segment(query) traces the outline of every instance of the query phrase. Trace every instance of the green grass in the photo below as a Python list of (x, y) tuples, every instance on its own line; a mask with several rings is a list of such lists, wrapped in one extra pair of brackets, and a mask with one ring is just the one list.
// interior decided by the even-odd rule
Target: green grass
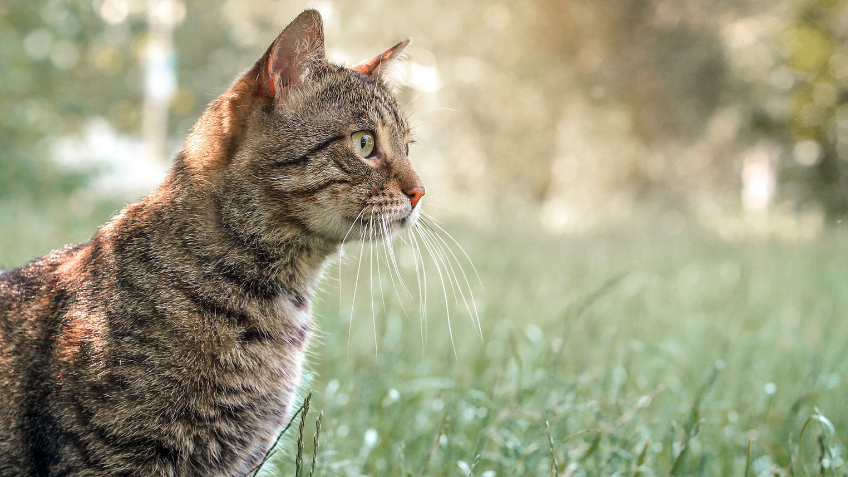
[[(352, 294), (359, 246), (349, 246), (339, 293), (337, 266), (331, 266), (315, 312), (320, 330), (303, 390), (314, 390), (306, 420), (297, 417), (263, 475), (293, 475), (300, 439), (301, 475), (308, 476), (312, 461), (315, 420), (323, 411), (315, 476), (550, 476), (555, 474), (579, 476), (726, 475), (846, 475), (844, 435), (848, 421), (847, 359), (848, 319), (848, 236), (833, 233), (805, 246), (768, 243), (730, 244), (702, 237), (669, 238), (661, 235), (554, 238), (513, 231), (480, 231), (449, 223), (449, 229), (473, 258), (485, 290), (472, 282), (483, 331), (482, 341), (464, 306), (456, 306), (449, 288), (453, 354), (443, 295), (434, 267), (428, 268), (428, 320), (422, 337), (416, 300), (396, 296), (384, 264), (382, 271), (385, 305), (376, 273), (371, 294), (366, 254), (355, 299)], [(0, 206), (0, 216), (15, 219), (0, 241), (0, 263), (17, 266), (25, 261), (24, 252), (39, 253), (79, 237), (44, 234), (30, 239), (19, 230), (34, 230), (26, 213), (14, 214)], [(407, 286), (418, 295), (408, 248), (396, 246)]]
[[(553, 454), (560, 475), (746, 475), (771, 475), (780, 468), (789, 475), (830, 475), (830, 469), (818, 469), (823, 455), (841, 466), (845, 448), (838, 442), (847, 422), (845, 349), (848, 343), (848, 258), (843, 253), (848, 237), (830, 235), (811, 245), (729, 244), (694, 236), (675, 240), (660, 236), (561, 238), (469, 230), (450, 227), (474, 260), (486, 290), (477, 296), (484, 337), (482, 344), (462, 306), (451, 306), (452, 326), (458, 357), (454, 358), (441, 294), (431, 267), (427, 338), (423, 346), (414, 302), (407, 302), (407, 320), (383, 271), (386, 305), (375, 292), (376, 349), (366, 273), (360, 279), (350, 347), (347, 343), (356, 250), (344, 268), (341, 305), (334, 279), (328, 279), (317, 314), (324, 335), (312, 360), (314, 372), (307, 387), (315, 390), (311, 406), (324, 412), (319, 451), (319, 475), (371, 475), (460, 476), (479, 457), (471, 475), (550, 476)], [(801, 429), (816, 407), (834, 424), (838, 435), (823, 434), (817, 420), (806, 428), (803, 457), (797, 451)], [(279, 475), (289, 475), (291, 457), (285, 457)], [(373, 447), (366, 445), (366, 436), (377, 437)]]

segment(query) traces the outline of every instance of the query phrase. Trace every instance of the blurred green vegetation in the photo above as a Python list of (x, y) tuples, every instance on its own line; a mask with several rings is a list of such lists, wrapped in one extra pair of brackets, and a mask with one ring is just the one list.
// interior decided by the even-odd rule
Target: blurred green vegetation
[[(848, 416), (845, 411), (848, 290), (847, 261), (832, 252), (847, 246), (845, 233), (830, 235), (804, 247), (770, 244), (733, 245), (691, 236), (673, 240), (655, 235), (562, 240), (510, 232), (472, 230), (454, 225), (449, 227), (472, 256), (486, 290), (477, 296), (484, 335), (482, 342), (462, 305), (456, 307), (448, 286), (452, 332), (459, 356), (454, 359), (441, 289), (432, 283), (425, 343), (411, 303), (402, 311), (383, 267), (384, 306), (375, 272), (373, 292), (366, 273), (360, 280), (352, 331), (349, 323), (357, 250), (342, 269), (342, 299), (330, 278), (317, 313), (322, 333), (308, 388), (316, 390), (311, 408), (324, 411), (319, 450), (322, 475), (453, 475), (550, 476), (551, 452), (546, 422), (555, 443), (587, 429), (556, 448), (559, 475), (635, 475), (639, 459), (644, 462), (641, 475), (743, 475), (748, 439), (752, 440), (751, 475), (804, 475), (802, 465), (813, 475), (831, 475), (819, 464), (828, 445), (838, 475), (845, 474), (843, 443)], [(836, 437), (816, 425), (806, 431), (804, 456), (798, 455), (799, 429), (816, 408), (834, 424)], [(290, 442), (279, 468), (289, 470), (294, 448)], [(471, 464), (479, 454), (481, 460), (471, 475), (462, 471), (459, 461)], [(376, 326), (372, 324), (369, 292), (374, 296)], [(824, 432), (823, 448), (816, 442)]]
[[(81, 67), (68, 72), (54, 65), (49, 59), (51, 45), (55, 42), (60, 51), (56, 55), (78, 56), (90, 39), (102, 31), (102, 22), (88, 13), (88, 2), (51, 2), (50, 6), (31, 2), (14, 2), (0, 6), (0, 118), (0, 200), (24, 196), (38, 199), (50, 196), (66, 196), (84, 183), (85, 173), (64, 173), (48, 160), (46, 138), (74, 130), (85, 116), (99, 113), (110, 100), (109, 90), (114, 95), (120, 92), (122, 86), (104, 79), (92, 83), (85, 80), (95, 72)], [(26, 44), (34, 54), (26, 54)]]
[(837, 0), (820, 0), (803, 3), (795, 14), (793, 23), (782, 35), (786, 56), (785, 62), (793, 68), (795, 83), (790, 89), (791, 99), (790, 113), (785, 124), (773, 124), (778, 133), (789, 135), (796, 140), (812, 140), (821, 145), (820, 158), (812, 168), (797, 167), (787, 170), (783, 180), (799, 182), (804, 189), (802, 200), (819, 200), (831, 215), (842, 217), (848, 209), (848, 99), (848, 33), (842, 20), (845, 2)]

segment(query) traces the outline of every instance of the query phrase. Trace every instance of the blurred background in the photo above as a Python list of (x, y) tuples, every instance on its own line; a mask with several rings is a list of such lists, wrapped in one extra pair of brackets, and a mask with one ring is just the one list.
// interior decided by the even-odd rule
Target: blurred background
[[(432, 0), (428, 1), (110, 0), (0, 1), (0, 269), (15, 267), (66, 243), (85, 241), (125, 203), (138, 200), (157, 185), (202, 110), (263, 53), (283, 27), (303, 9), (314, 6), (323, 14), (328, 55), (337, 62), (356, 65), (411, 35), (413, 41), (399, 91), (399, 103), (410, 115), (418, 140), (409, 153), (427, 188), (423, 211), (442, 222), (476, 265), (436, 227), (397, 239), (399, 273), (416, 295), (417, 258), (425, 254), (431, 294), (426, 311), (394, 281), (385, 248), (349, 246), (342, 264), (329, 270), (315, 309), (321, 330), (303, 390), (315, 389), (314, 409), (325, 411), (320, 451), (309, 446), (316, 426), (306, 425), (307, 453), (320, 454), (318, 475), (492, 476), (704, 475), (845, 475), (848, 377), (848, 228), (848, 0)], [(417, 240), (454, 249), (451, 254), (409, 246)], [(360, 277), (358, 264), (376, 255), (377, 269)], [(292, 440), (279, 465), (292, 469)], [(466, 309), (464, 291), (476, 293)]]
[(193, 124), (208, 103), (261, 54), (284, 26), (307, 5), (317, 8), (324, 16), (329, 57), (352, 65), (409, 36), (414, 38), (400, 95), (420, 138), (411, 154), (428, 187), (428, 204), (485, 227), (513, 223), (551, 233), (575, 234), (604, 230), (660, 229), (672, 235), (691, 230), (707, 231), (728, 240), (771, 238), (789, 241), (809, 240), (828, 227), (838, 225), (848, 210), (848, 49), (848, 5), (840, 0), (535, 0), (517, 3), (485, 0), (421, 2), (300, 2), (245, 0), (207, 4), (191, 0), (59, 0), (43, 2), (4, 1), (0, 9), (0, 205), (30, 203), (36, 216), (44, 210), (38, 203), (60, 196), (69, 216), (88, 216), (103, 197), (135, 200), (156, 185)]

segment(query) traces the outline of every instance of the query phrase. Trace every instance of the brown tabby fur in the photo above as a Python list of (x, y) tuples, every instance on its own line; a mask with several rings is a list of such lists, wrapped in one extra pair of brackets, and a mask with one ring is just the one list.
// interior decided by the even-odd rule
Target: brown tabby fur
[[(404, 151), (409, 129), (381, 75), (407, 45), (408, 40), (353, 69), (326, 63), (320, 15), (307, 10), (288, 26), (260, 60), (209, 106), (198, 122), (164, 183), (145, 199), (124, 209), (87, 243), (64, 248), (0, 276), (0, 476), (244, 476), (267, 451), (292, 406), (312, 328), (310, 305), (325, 262), (336, 252), (348, 231), (355, 238), (370, 223), (385, 223), (389, 233), (409, 225), (418, 217), (416, 190), (424, 191)], [(361, 130), (374, 131), (377, 145), (373, 157), (362, 159), (351, 146), (350, 133)]]

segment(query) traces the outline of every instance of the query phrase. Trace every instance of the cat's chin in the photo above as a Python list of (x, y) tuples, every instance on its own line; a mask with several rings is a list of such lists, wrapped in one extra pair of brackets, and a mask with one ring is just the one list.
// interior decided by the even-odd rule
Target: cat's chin
[(416, 223), (420, 215), (419, 208), (415, 207), (407, 214), (399, 219), (395, 221), (398, 225), (398, 230), (401, 230), (413, 227)]
[(385, 210), (378, 216), (363, 218), (365, 214), (359, 214), (356, 218), (343, 215), (327, 214), (317, 221), (314, 217), (304, 221), (314, 238), (330, 243), (340, 244), (360, 241), (373, 242), (391, 238), (398, 233), (414, 226), (418, 219), (420, 213), (417, 207), (407, 211)]
[(400, 217), (394, 218), (389, 222), (393, 229), (392, 233), (396, 233), (412, 227), (416, 224), (420, 214), (419, 208), (414, 206), (409, 212), (404, 215)]
[(387, 239), (389, 240), (398, 233), (413, 227), (416, 223), (420, 214), (419, 209), (416, 207), (401, 215), (395, 214), (388, 214), (384, 216), (364, 219), (360, 217), (356, 220), (351, 219), (348, 225), (345, 229), (345, 234), (342, 239), (343, 242), (358, 241), (377, 241)]

